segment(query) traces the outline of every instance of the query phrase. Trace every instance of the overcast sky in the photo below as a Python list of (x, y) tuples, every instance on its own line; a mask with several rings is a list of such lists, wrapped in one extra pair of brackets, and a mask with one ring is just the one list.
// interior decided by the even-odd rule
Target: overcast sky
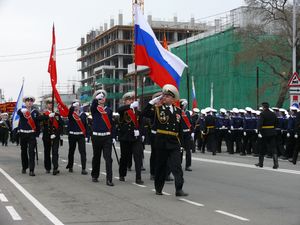
[[(118, 13), (122, 12), (124, 16), (124, 24), (131, 22), (131, 8), (132, 10), (131, 0), (110, 0), (108, 1), (96, 0), (0, 0), (0, 87), (4, 92), (6, 99), (11, 98), (16, 99), (22, 83), (22, 76), (25, 80), (24, 95), (30, 94), (38, 97), (42, 94), (42, 87), (50, 86), (50, 79), (47, 70), (51, 44), (52, 23), (55, 22), (56, 34), (57, 62), (58, 78), (59, 83), (72, 85), (75, 82), (70, 80), (78, 80), (80, 74), (77, 70), (79, 66), (76, 60), (79, 54), (76, 50), (80, 43), (80, 39), (93, 28), (98, 28), (105, 23), (109, 24), (110, 18), (114, 18), (116, 24)], [(145, 15), (152, 14), (153, 19), (171, 20), (176, 15), (179, 21), (189, 21), (192, 16), (197, 20), (211, 20), (207, 17), (234, 9), (244, 5), (244, 0), (163, 0), (145, 0)]]

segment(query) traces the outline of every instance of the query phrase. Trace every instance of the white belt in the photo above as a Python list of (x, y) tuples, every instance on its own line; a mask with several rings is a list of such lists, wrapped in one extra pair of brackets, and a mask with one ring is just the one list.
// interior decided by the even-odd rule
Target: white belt
[(111, 134), (110, 132), (93, 132), (93, 135), (98, 136), (107, 136)]
[(153, 134), (156, 134), (157, 132), (155, 130), (151, 130), (152, 135)]
[(80, 135), (84, 133), (82, 132), (77, 132), (69, 131), (69, 134), (78, 135)]
[(19, 132), (24, 133), (32, 133), (36, 131), (32, 130), (24, 130), (20, 129)]
[(190, 132), (190, 129), (183, 129), (183, 132)]

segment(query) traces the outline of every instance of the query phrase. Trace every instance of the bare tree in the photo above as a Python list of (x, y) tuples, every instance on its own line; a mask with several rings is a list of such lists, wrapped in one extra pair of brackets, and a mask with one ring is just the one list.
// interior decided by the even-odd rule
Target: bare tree
[[(292, 5), (286, 0), (244, 0), (248, 6), (248, 13), (252, 15), (253, 20), (245, 28), (241, 28), (238, 33), (243, 41), (243, 49), (236, 56), (236, 63), (246, 62), (250, 60), (258, 60), (263, 64), (269, 67), (275, 76), (279, 77), (280, 85), (280, 90), (276, 105), (278, 107), (282, 107), (287, 95), (288, 89), (288, 82), (292, 74), (292, 49), (293, 45), (292, 36), (293, 32), (292, 23)], [(296, 44), (297, 48), (297, 71), (299, 71), (300, 66), (299, 62), (300, 56), (300, 50), (299, 35), (300, 31), (299, 14), (297, 17), (298, 26), (297, 33), (297, 40)]]

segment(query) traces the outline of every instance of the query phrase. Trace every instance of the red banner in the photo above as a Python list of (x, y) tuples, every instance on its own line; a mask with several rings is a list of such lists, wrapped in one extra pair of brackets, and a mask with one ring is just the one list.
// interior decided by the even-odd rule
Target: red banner
[(53, 24), (52, 39), (52, 46), (51, 51), (48, 68), (48, 72), (50, 73), (50, 78), (52, 87), (57, 104), (58, 109), (61, 115), (61, 116), (66, 117), (68, 116), (68, 112), (69, 112), (68, 108), (62, 101), (59, 93), (56, 87), (57, 79), (56, 60), (56, 48), (55, 33), (55, 29)]
[(0, 106), (0, 112), (14, 113), (13, 112), (16, 105), (16, 102), (7, 102), (5, 103), (1, 103)]

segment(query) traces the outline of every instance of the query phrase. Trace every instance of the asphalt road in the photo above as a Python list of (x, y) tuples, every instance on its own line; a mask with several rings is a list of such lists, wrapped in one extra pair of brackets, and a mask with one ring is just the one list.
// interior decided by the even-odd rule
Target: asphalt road
[[(87, 143), (87, 167), (90, 175), (81, 175), (80, 160), (78, 150), (75, 154), (74, 174), (65, 170), (68, 144), (64, 140), (64, 145), (60, 150), (60, 175), (46, 174), (43, 165), (43, 149), (39, 139), (39, 163), (36, 167), (36, 177), (31, 177), (26, 174), (21, 174), (20, 148), (10, 143), (8, 147), (0, 147), (0, 225), (20, 224), (31, 225), (55, 224), (90, 225), (100, 224), (157, 225), (228, 225), (248, 224), (263, 225), (300, 225), (300, 163), (295, 166), (286, 161), (279, 161), (280, 170), (272, 170), (272, 159), (266, 159), (264, 169), (256, 168), (253, 164), (257, 162), (257, 158), (250, 156), (229, 155), (225, 152), (214, 156), (208, 153), (204, 154), (198, 153), (193, 154), (192, 172), (185, 172), (184, 176), (185, 180), (184, 189), (190, 195), (184, 198), (175, 197), (174, 183), (166, 183), (163, 196), (155, 196), (153, 183), (149, 178), (149, 146), (146, 146), (145, 155), (145, 164), (146, 170), (142, 175), (145, 185), (135, 185), (135, 171), (128, 172), (125, 182), (119, 182), (118, 177), (118, 168), (115, 156), (113, 166), (115, 187), (108, 187), (105, 183), (105, 175), (101, 174), (99, 183), (92, 183), (90, 174), (92, 154), (91, 144)], [(102, 160), (101, 169), (103, 173), (105, 167)]]

